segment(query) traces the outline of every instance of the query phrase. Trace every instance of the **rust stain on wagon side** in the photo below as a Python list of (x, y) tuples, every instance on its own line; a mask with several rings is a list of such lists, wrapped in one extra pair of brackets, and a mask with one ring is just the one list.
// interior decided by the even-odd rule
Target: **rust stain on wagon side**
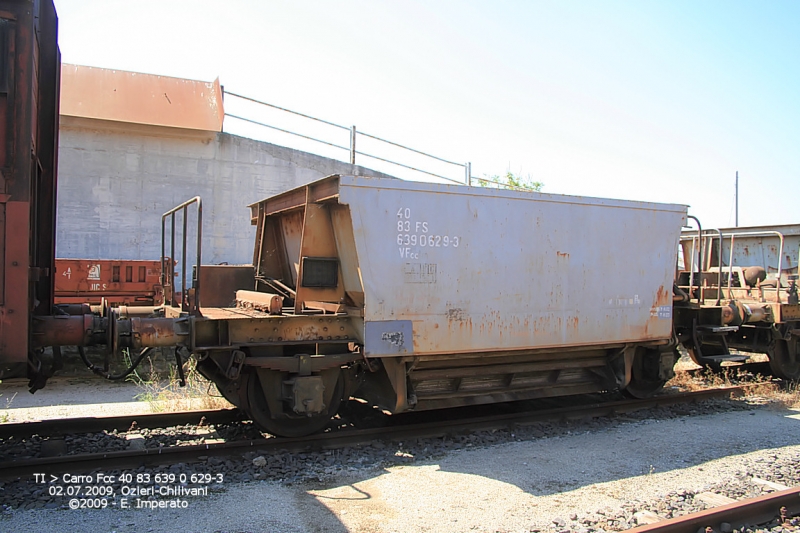
[(579, 317), (577, 316), (572, 316), (567, 319), (567, 328), (574, 330), (577, 332), (579, 329)]
[(662, 284), (658, 289), (656, 294), (656, 298), (654, 304), (655, 306), (671, 304), (671, 293), (668, 293)]

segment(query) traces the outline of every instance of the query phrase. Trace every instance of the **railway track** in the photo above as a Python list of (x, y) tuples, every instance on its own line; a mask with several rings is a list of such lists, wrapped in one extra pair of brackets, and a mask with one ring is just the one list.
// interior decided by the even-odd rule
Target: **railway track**
[[(298, 451), (340, 448), (379, 440), (390, 441), (443, 436), (465, 431), (500, 429), (541, 422), (568, 419), (583, 419), (617, 415), (651, 408), (743, 395), (748, 386), (743, 385), (692, 392), (664, 395), (648, 399), (608, 401), (579, 406), (563, 407), (542, 410), (489, 415), (476, 417), (405, 423), (400, 422), (393, 426), (363, 429), (344, 428), (306, 437), (290, 438), (260, 438), (175, 446), (63, 455), (0, 462), (0, 479), (14, 479), (39, 473), (56, 474), (65, 472), (78, 473), (99, 470), (117, 470), (151, 465), (197, 462), (201, 457), (238, 455), (251, 451), (267, 454), (279, 451), (294, 452)], [(130, 416), (106, 420), (116, 427), (130, 425)], [(137, 418), (136, 423), (152, 424), (159, 418), (152, 415)], [(179, 420), (180, 413), (171, 418), (160, 414), (160, 420)], [(230, 416), (230, 412), (220, 415), (212, 412), (208, 416)], [(105, 419), (90, 419), (96, 424)]]
[(797, 527), (790, 524), (791, 519), (800, 515), (800, 486), (755, 498), (734, 502), (700, 512), (656, 522), (631, 529), (629, 533), (695, 533), (702, 530), (708, 533), (720, 532), (743, 531), (747, 529), (768, 529), (778, 526)]
[(218, 410), (200, 410), (101, 417), (76, 417), (25, 422), (0, 424), (0, 439), (6, 439), (10, 437), (23, 438), (35, 435), (60, 436), (71, 434), (90, 433), (104, 431), (127, 431), (133, 426), (142, 429), (160, 428), (185, 425), (224, 424), (242, 420), (244, 415), (237, 409), (222, 409)]

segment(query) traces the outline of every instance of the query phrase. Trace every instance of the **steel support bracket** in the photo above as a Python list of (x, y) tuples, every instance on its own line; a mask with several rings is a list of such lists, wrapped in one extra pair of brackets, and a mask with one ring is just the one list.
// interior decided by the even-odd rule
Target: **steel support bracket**
[(298, 354), (291, 357), (246, 357), (243, 365), (283, 372), (295, 373), (303, 376), (307, 376), (320, 371), (341, 366), (358, 360), (362, 357), (360, 353), (346, 353), (344, 354), (336, 354), (326, 355), (316, 354), (312, 355), (304, 354)]
[(244, 352), (240, 350), (233, 350), (233, 351), (229, 360), (229, 363), (225, 373), (229, 379), (234, 380), (238, 378), (245, 360), (246, 356)]

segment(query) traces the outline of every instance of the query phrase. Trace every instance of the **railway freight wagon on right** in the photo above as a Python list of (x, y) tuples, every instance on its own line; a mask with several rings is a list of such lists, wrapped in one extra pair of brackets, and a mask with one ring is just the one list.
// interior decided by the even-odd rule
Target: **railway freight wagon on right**
[(798, 301), (798, 262), (800, 258), (800, 225), (780, 225), (706, 230), (685, 230), (681, 237), (680, 269), (676, 283), (675, 328), (680, 341), (697, 364), (717, 368), (725, 361), (741, 361), (748, 357), (740, 352), (767, 354), (772, 372), (777, 377), (796, 380), (800, 378), (800, 305)]

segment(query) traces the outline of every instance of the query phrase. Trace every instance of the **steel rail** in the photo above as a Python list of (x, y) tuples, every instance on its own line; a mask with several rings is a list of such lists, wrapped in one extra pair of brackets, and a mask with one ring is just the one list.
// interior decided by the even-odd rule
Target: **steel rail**
[(81, 417), (41, 420), (35, 421), (0, 424), (0, 439), (6, 439), (12, 436), (17, 439), (26, 438), (34, 435), (47, 436), (60, 436), (72, 434), (92, 433), (108, 430), (128, 431), (134, 424), (138, 428), (161, 428), (185, 425), (212, 424), (229, 423), (244, 419), (244, 414), (237, 409), (220, 409), (218, 410), (203, 410), (140, 414), (104, 417)]
[(19, 460), (0, 464), (0, 479), (10, 479), (44, 472), (50, 474), (67, 472), (77, 473), (100, 469), (136, 468), (145, 465), (191, 462), (200, 456), (221, 455), (231, 455), (255, 449), (262, 453), (273, 451), (301, 451), (311, 449), (324, 449), (339, 448), (374, 440), (385, 440), (389, 441), (402, 439), (440, 437), (459, 431), (499, 429), (546, 421), (603, 417), (661, 406), (688, 403), (743, 394), (748, 387), (744, 385), (684, 393), (665, 395), (642, 400), (626, 400), (596, 403), (578, 407), (567, 407), (520, 413), (512, 413), (454, 420), (447, 420), (369, 429), (349, 429), (295, 438), (269, 438), (140, 450), (131, 450)]
[(629, 533), (694, 533), (705, 528), (712, 528), (714, 532), (722, 531), (720, 526), (724, 522), (729, 524), (734, 529), (742, 529), (743, 525), (754, 526), (768, 523), (781, 518), (781, 507), (785, 508), (785, 515), (794, 516), (800, 514), (800, 486), (790, 489), (705, 510), (700, 512), (661, 521), (628, 530)]

